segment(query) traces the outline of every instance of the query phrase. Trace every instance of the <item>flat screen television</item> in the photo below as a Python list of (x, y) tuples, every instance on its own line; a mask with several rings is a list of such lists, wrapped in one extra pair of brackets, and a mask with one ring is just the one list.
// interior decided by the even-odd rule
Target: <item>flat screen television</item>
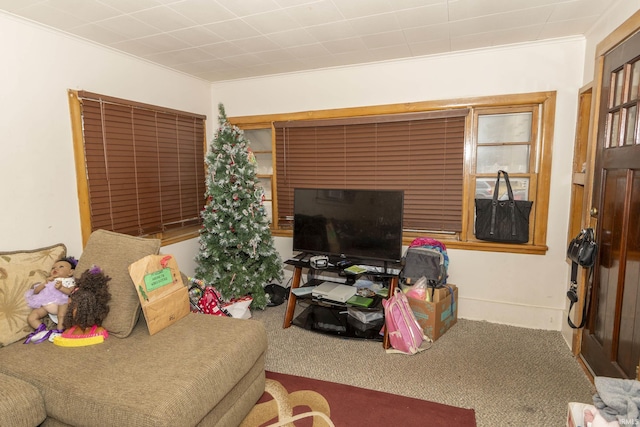
[(372, 260), (398, 262), (402, 257), (403, 191), (397, 190), (324, 189), (296, 188), (294, 192), (294, 217), (293, 250), (309, 254), (322, 254), (355, 262), (362, 260)]

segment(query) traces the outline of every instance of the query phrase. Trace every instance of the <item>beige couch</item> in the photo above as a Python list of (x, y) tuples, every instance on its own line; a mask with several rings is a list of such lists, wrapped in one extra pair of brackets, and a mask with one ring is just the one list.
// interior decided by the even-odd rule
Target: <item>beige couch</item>
[[(256, 321), (226, 318), (193, 313), (154, 335), (149, 335), (133, 284), (128, 277), (127, 265), (146, 255), (159, 252), (160, 245), (158, 240), (142, 239), (104, 231), (96, 231), (90, 237), (76, 269), (77, 276), (92, 265), (98, 265), (111, 277), (110, 288), (112, 295), (109, 315), (103, 324), (111, 334), (104, 343), (85, 347), (59, 347), (47, 342), (39, 344), (23, 344), (24, 338), (9, 343), (15, 336), (28, 333), (30, 329), (26, 326), (9, 338), (0, 313), (0, 425), (23, 426), (35, 425), (54, 426), (68, 425), (89, 426), (232, 426), (240, 424), (265, 390), (264, 362), (267, 345), (266, 333), (262, 324)], [(20, 253), (0, 253), (0, 297), (19, 282), (30, 281), (13, 277), (11, 262), (20, 259)], [(34, 250), (43, 265), (60, 255), (51, 248), (46, 248), (47, 256)], [(33, 274), (46, 274), (35, 266), (31, 271), (29, 279), (33, 283)], [(5, 311), (4, 320), (15, 323), (15, 316)]]

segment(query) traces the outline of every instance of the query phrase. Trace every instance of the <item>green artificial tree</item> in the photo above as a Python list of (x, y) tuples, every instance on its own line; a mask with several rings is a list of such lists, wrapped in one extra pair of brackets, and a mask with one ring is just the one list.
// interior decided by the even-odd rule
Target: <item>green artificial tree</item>
[(207, 203), (202, 212), (203, 224), (200, 234), (200, 248), (197, 257), (196, 277), (215, 286), (225, 300), (251, 295), (253, 299), (252, 308), (263, 309), (267, 303), (264, 287), (273, 280), (283, 280), (283, 268), (280, 256), (275, 249), (266, 214), (263, 206), (264, 192), (257, 182), (255, 157), (248, 147), (248, 142), (242, 130), (228, 122), (223, 105), (219, 103), (219, 127), (206, 158), (207, 172), (206, 191)]

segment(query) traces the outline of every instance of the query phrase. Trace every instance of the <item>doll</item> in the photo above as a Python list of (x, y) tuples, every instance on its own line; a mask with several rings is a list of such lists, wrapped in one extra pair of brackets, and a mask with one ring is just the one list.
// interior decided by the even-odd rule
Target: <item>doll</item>
[(66, 257), (55, 262), (51, 269), (51, 273), (46, 283), (36, 283), (32, 289), (27, 290), (25, 296), (28, 306), (33, 309), (28, 316), (27, 320), (30, 326), (36, 330), (36, 333), (46, 330), (46, 326), (42, 321), (48, 314), (54, 322), (58, 324), (58, 329), (62, 329), (62, 320), (65, 315), (69, 295), (72, 291), (75, 285), (75, 280), (73, 276), (77, 262), (73, 257)]
[(70, 296), (68, 307), (64, 321), (64, 325), (68, 327), (62, 335), (64, 337), (74, 335), (85, 337), (89, 335), (102, 334), (107, 335), (106, 331), (101, 326), (109, 311), (108, 301), (112, 298), (108, 288), (108, 281), (112, 279), (105, 275), (103, 271), (98, 267), (95, 266), (90, 269), (83, 272), (76, 282), (76, 286)]

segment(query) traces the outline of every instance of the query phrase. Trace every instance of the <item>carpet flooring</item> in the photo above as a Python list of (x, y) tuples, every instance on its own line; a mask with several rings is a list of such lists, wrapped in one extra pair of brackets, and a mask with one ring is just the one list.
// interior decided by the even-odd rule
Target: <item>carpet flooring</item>
[[(310, 427), (314, 425), (329, 426), (333, 425), (355, 427), (366, 426), (445, 427), (453, 426), (476, 427), (474, 411), (436, 403), (348, 385), (266, 371), (267, 390), (241, 427), (255, 427), (274, 424), (278, 421), (286, 421), (287, 417), (298, 415), (302, 418), (294, 423), (296, 427)], [(304, 416), (312, 411), (323, 413), (330, 419), (330, 423), (319, 417)]]
[(570, 350), (560, 332), (529, 329), (480, 321), (461, 319), (426, 351), (412, 356), (385, 353), (380, 342), (346, 339), (316, 333), (294, 326), (283, 330), (282, 325), (286, 306), (282, 305), (252, 312), (253, 319), (265, 325), (269, 342), (265, 366), (268, 371), (324, 380), (474, 410), (478, 427), (494, 427), (531, 425), (544, 426), (565, 426), (568, 402), (591, 403), (595, 389)]

